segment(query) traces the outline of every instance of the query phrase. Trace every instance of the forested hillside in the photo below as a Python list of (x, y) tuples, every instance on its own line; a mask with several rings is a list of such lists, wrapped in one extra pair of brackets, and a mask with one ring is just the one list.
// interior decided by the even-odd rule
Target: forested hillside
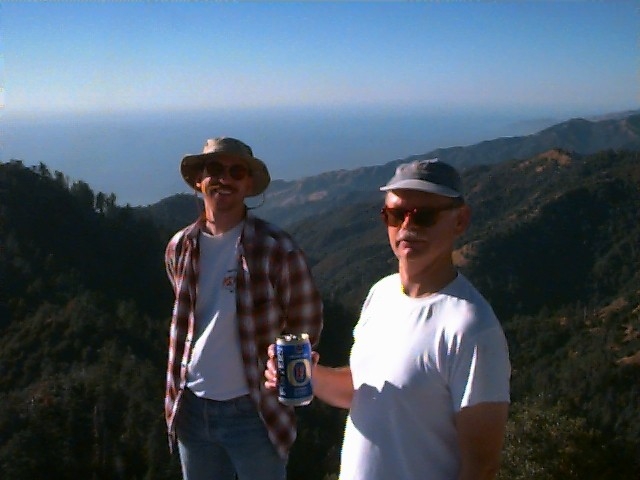
[[(131, 209), (118, 206), (115, 196), (93, 191), (85, 182), (70, 183), (61, 172), (50, 172), (44, 164), (30, 169), (19, 162), (0, 163), (0, 410), (0, 479), (179, 479), (177, 459), (168, 455), (162, 408), (168, 324), (172, 299), (162, 261), (164, 247), (172, 231)], [(471, 168), (463, 174), (474, 216), (472, 227), (461, 241), (455, 257), (463, 270), (495, 306), (509, 340), (513, 366), (513, 401), (500, 479), (638, 479), (640, 470), (640, 283), (640, 156), (637, 152), (605, 151), (587, 157), (556, 149), (529, 159)], [(396, 269), (378, 213), (383, 198), (378, 191), (328, 212), (305, 218), (289, 228), (307, 252), (325, 300), (326, 325), (319, 351), (324, 364), (345, 363), (359, 306), (373, 280)], [(289, 479), (335, 480), (344, 413), (316, 401), (299, 410), (301, 433), (290, 458)]]
[(85, 182), (69, 183), (61, 172), (50, 173), (44, 165), (29, 170), (17, 161), (0, 165), (0, 372), (0, 477), (9, 479), (134, 478), (177, 478), (175, 467), (171, 476), (162, 417), (163, 385), (162, 368), (166, 363), (167, 313), (171, 306), (162, 264), (163, 242), (166, 236), (147, 221), (134, 218), (130, 209), (117, 207), (113, 197), (94, 193)]

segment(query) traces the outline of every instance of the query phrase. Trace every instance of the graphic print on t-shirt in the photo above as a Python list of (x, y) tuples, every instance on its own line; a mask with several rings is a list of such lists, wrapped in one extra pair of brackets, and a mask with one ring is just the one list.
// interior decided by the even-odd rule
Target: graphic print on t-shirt
[(229, 269), (225, 274), (223, 278), (222, 284), (222, 288), (226, 290), (231, 293), (235, 292), (236, 281), (237, 273), (236, 269)]

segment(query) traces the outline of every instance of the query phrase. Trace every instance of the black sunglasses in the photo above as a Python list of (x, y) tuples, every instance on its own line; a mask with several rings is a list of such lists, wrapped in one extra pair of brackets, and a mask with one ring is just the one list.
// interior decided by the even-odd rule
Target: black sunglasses
[(439, 214), (444, 211), (455, 209), (463, 205), (462, 201), (457, 201), (449, 205), (443, 207), (433, 208), (417, 208), (411, 209), (383, 207), (380, 212), (382, 220), (387, 226), (394, 227), (400, 227), (408, 216), (413, 225), (420, 227), (431, 227), (437, 223)]
[(244, 179), (248, 175), (250, 175), (250, 171), (247, 166), (241, 163), (232, 164), (228, 167), (217, 161), (211, 161), (204, 164), (204, 169), (209, 177), (221, 178), (225, 173), (231, 178), (237, 181)]

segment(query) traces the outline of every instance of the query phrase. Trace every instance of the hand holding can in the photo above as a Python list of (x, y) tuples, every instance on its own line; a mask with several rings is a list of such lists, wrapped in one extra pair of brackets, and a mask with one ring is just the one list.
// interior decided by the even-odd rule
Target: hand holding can
[(284, 334), (276, 339), (275, 353), (276, 357), (278, 398), (281, 403), (291, 406), (302, 406), (307, 405), (313, 400), (313, 394), (311, 380), (312, 353), (308, 334)]

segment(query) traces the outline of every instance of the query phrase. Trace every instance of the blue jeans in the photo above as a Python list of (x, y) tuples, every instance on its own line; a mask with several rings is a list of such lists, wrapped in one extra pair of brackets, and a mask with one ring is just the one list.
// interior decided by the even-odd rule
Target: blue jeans
[(176, 421), (176, 430), (183, 475), (184, 480), (278, 480), (284, 480), (286, 476), (286, 460), (280, 457), (268, 436), (266, 428), (260, 418), (253, 402), (248, 395), (225, 401), (216, 401), (197, 397), (189, 389), (185, 389)]

